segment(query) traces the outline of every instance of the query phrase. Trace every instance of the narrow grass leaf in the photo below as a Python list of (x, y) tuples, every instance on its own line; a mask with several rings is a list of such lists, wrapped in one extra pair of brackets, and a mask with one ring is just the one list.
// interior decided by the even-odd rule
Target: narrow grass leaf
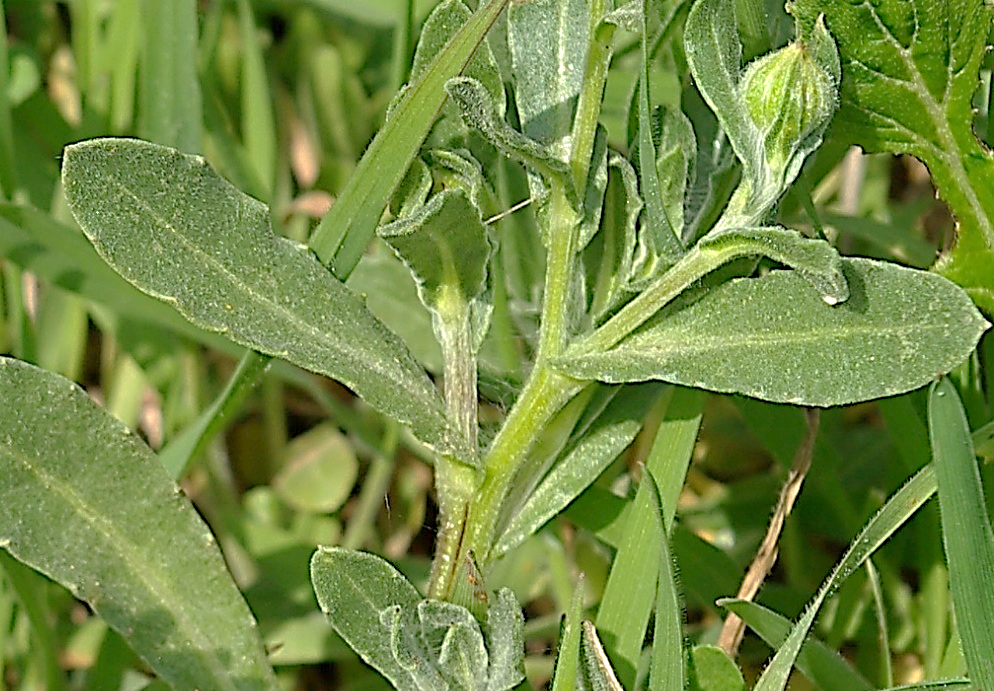
[(241, 109), (243, 142), (256, 174), (267, 191), (272, 190), (276, 176), (277, 140), (276, 126), (273, 111), (273, 100), (269, 86), (266, 65), (252, 8), (247, 0), (238, 0), (238, 17), (241, 47), (239, 53), (241, 60), (241, 70), (239, 84), (241, 95)]
[(387, 203), (419, 149), (447, 95), (443, 87), (447, 81), (461, 72), (509, 0), (487, 0), (452, 38), (420, 77), (408, 88), (367, 150), (338, 200), (313, 233), (309, 243), (321, 262), (332, 267), (336, 275), (344, 276), (350, 273), (374, 235), (377, 224)]
[(983, 488), (966, 416), (955, 387), (948, 379), (944, 378), (930, 388), (928, 412), (929, 429), (937, 478), (943, 539), (949, 568), (949, 578), (956, 621), (970, 677), (975, 684), (986, 691), (994, 690), (994, 590), (994, 535), (986, 508)]
[(578, 665), (582, 627), (581, 623), (585, 590), (585, 580), (581, 574), (576, 583), (570, 602), (569, 607), (566, 611), (560, 631), (551, 691), (572, 691), (579, 688), (578, 683), (580, 675)]
[(413, 611), (422, 598), (413, 585), (391, 565), (380, 557), (367, 553), (335, 547), (321, 547), (312, 556), (310, 568), (312, 584), (320, 606), (337, 632), (362, 659), (388, 679), (398, 690), (405, 691), (416, 688), (410, 671), (399, 663), (391, 647), (391, 619), (387, 614), (391, 612)]
[(170, 480), (149, 448), (110, 414), (95, 405), (82, 390), (63, 377), (5, 357), (0, 360), (0, 462), (0, 545), (15, 557), (60, 583), (104, 617), (161, 677), (178, 688), (211, 691), (263, 691), (277, 688), (251, 614), (227, 570), (212, 534), (177, 486)]
[(654, 537), (659, 546), (659, 561), (655, 602), (655, 617), (648, 691), (667, 691), (671, 689), (684, 689), (686, 685), (685, 658), (683, 644), (683, 605), (678, 588), (674, 563), (671, 555), (670, 538), (665, 527), (659, 488), (654, 477), (648, 472), (643, 481), (649, 483), (653, 501), (657, 509)]
[(688, 687), (689, 691), (745, 691), (745, 682), (737, 665), (722, 649), (715, 646), (696, 645), (689, 652), (689, 672)]
[(652, 527), (660, 512), (657, 506), (662, 505), (663, 522), (668, 534), (675, 514), (677, 497), (683, 485), (699, 429), (705, 396), (703, 392), (675, 387), (664, 401), (663, 412), (644, 471), (652, 474), (662, 494), (659, 504), (651, 500), (649, 485), (641, 485), (627, 514), (623, 532), (598, 612), (597, 626), (614, 661), (618, 677), (624, 686), (631, 687), (634, 682), (650, 613), (658, 594), (657, 583), (661, 545), (655, 538)]
[(903, 393), (927, 384), (934, 376), (951, 370), (969, 356), (988, 325), (962, 290), (941, 276), (872, 260), (847, 259), (842, 266), (851, 294), (845, 304), (829, 306), (798, 272), (774, 271), (759, 278), (736, 279), (717, 287), (690, 305), (674, 305), (611, 350), (562, 358), (557, 364), (567, 375), (616, 383), (655, 379), (722, 392), (735, 392), (769, 401), (814, 406), (834, 406)]
[(162, 145), (171, 146), (188, 153), (200, 153), (203, 120), (200, 85), (197, 73), (198, 13), (196, 0), (173, 0), (169, 2), (147, 2), (143, 4), (141, 69), (140, 74), (139, 132), (143, 137)]
[[(825, 691), (873, 691), (874, 687), (843, 658), (836, 652), (817, 639), (810, 639), (805, 642), (798, 655), (795, 664), (809, 679)], [(772, 648), (777, 649), (785, 642), (791, 631), (791, 622), (777, 613), (754, 602), (734, 599), (724, 599), (719, 602), (723, 607), (736, 614), (760, 636)]]
[(243, 355), (235, 371), (230, 378), (224, 389), (206, 409), (179, 434), (171, 439), (159, 452), (159, 458), (170, 477), (177, 481), (182, 477), (189, 465), (216, 435), (222, 431), (229, 421), (242, 407), (249, 394), (253, 391), (258, 380), (270, 363), (270, 359), (249, 349)]
[(423, 370), (399, 340), (370, 313), (362, 302), (304, 249), (272, 233), (268, 207), (233, 188), (200, 158), (141, 141), (105, 139), (85, 142), (67, 147), (63, 163), (63, 178), (70, 207), (101, 256), (124, 277), (145, 292), (171, 303), (196, 326), (221, 333), (242, 345), (341, 381), (379, 410), (410, 426), (423, 441), (440, 449), (463, 447), (458, 434), (449, 429), (440, 397)]
[[(304, 6), (340, 17), (348, 18), (373, 27), (382, 28), (390, 28), (395, 26), (401, 19), (403, 11), (401, 6), (407, 3), (400, 3), (396, 0), (365, 0), (358, 2), (351, 0), (292, 0), (293, 4)], [(417, 0), (413, 2), (416, 16), (423, 17), (432, 6), (433, 0)]]
[(825, 599), (833, 592), (854, 572), (897, 530), (908, 521), (927, 500), (937, 491), (937, 481), (933, 466), (924, 467), (903, 486), (893, 494), (856, 537), (827, 580), (809, 603), (804, 613), (780, 647), (754, 687), (754, 691), (784, 691), (792, 668)]

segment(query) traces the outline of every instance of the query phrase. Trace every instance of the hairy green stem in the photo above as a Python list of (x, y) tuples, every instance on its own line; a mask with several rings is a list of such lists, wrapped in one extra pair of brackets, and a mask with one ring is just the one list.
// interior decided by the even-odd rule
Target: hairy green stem
[(608, 69), (612, 55), (612, 42), (615, 26), (608, 23), (601, 26), (601, 20), (605, 11), (605, 0), (591, 0), (589, 12), (590, 16), (590, 43), (587, 56), (583, 86), (579, 94), (576, 113), (573, 124), (571, 140), (571, 167), (575, 186), (582, 194), (585, 187), (591, 161)]
[(588, 353), (604, 351), (616, 345), (699, 279), (730, 261), (739, 257), (757, 254), (756, 244), (749, 242), (731, 242), (727, 244), (711, 244), (703, 249), (700, 244), (692, 248), (675, 264), (614, 316), (575, 346), (576, 353)]
[(473, 458), (461, 459), (446, 456), (437, 459), (435, 471), (437, 496), (440, 514), (438, 540), (430, 578), (429, 597), (442, 597), (452, 593), (451, 586), (457, 576), (461, 559), (460, 545), (469, 503), (479, 482), (478, 473), (475, 468), (478, 422), (477, 363), (472, 335), (470, 303), (457, 290), (449, 290), (439, 301), (437, 310), (433, 315), (435, 329), (442, 350), (444, 391), (447, 414), (473, 453)]
[(489, 565), (489, 553), (494, 543), (503, 503), (512, 482), (521, 466), (525, 463), (536, 439), (554, 415), (574, 396), (586, 386), (586, 382), (563, 376), (547, 366), (537, 366), (491, 447), (486, 460), (486, 474), (482, 485), (477, 491), (469, 512), (463, 552), (472, 551), (483, 570)]

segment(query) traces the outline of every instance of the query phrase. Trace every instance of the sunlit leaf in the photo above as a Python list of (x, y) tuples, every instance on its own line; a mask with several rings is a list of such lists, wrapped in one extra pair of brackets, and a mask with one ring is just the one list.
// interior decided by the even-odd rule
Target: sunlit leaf
[(952, 251), (940, 259), (936, 269), (963, 286), (988, 313), (994, 312), (994, 211), (994, 154), (974, 135), (972, 98), (978, 84), (978, 71), (985, 54), (992, 13), (991, 5), (980, 0), (886, 0), (870, 3), (854, 3), (843, 0), (796, 0), (793, 13), (810, 25), (822, 14), (838, 44), (843, 66), (842, 97), (835, 133), (871, 152), (909, 153), (924, 161), (942, 198), (949, 204), (958, 222), (958, 240)]
[(360, 298), (333, 277), (308, 251), (273, 233), (267, 207), (229, 185), (200, 158), (137, 140), (101, 139), (68, 146), (63, 160), (63, 178), (70, 207), (98, 252), (115, 270), (143, 291), (170, 303), (197, 326), (221, 333), (242, 345), (339, 380), (383, 412), (409, 425), (427, 443), (440, 448), (459, 446), (458, 435), (449, 430), (439, 395), (428, 378), (401, 342), (368, 311)]
[(797, 272), (774, 271), (759, 278), (736, 279), (713, 289), (693, 303), (667, 310), (610, 351), (563, 357), (558, 366), (572, 376), (619, 382), (656, 379), (723, 392), (735, 392), (766, 400), (814, 406), (841, 405), (905, 392), (922, 386), (967, 359), (988, 325), (958, 286), (937, 275), (872, 260), (844, 260), (844, 271), (851, 293), (848, 301), (830, 307)]

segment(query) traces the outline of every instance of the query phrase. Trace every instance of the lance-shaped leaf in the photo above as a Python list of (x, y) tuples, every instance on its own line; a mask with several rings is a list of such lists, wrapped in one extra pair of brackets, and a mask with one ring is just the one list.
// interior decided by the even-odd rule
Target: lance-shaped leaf
[(574, 112), (583, 81), (590, 28), (588, 1), (582, 0), (537, 0), (523, 3), (512, 3), (508, 11), (508, 46), (511, 53), (515, 84), (515, 102), (525, 135), (547, 147), (553, 156), (564, 162), (568, 160)]
[(766, 400), (813, 406), (834, 406), (898, 394), (918, 388), (964, 361), (989, 326), (960, 288), (940, 276), (878, 261), (855, 259), (842, 262), (850, 293), (847, 302), (830, 307), (798, 272), (774, 271), (760, 278), (733, 280), (712, 290), (693, 304), (669, 308), (611, 350), (563, 357), (557, 366), (568, 375), (611, 382), (628, 382), (655, 379), (722, 392), (735, 392)]
[(260, 691), (277, 688), (251, 614), (227, 570), (211, 532), (147, 446), (69, 380), (20, 361), (0, 358), (0, 541), (0, 545), (19, 560), (52, 578), (87, 603), (119, 632), (160, 677), (179, 689), (199, 688), (205, 691)]
[(391, 643), (391, 631), (403, 610), (414, 611), (422, 598), (414, 586), (390, 564), (376, 555), (337, 547), (321, 547), (313, 555), (310, 566), (312, 583), (319, 605), (337, 632), (364, 661), (382, 674), (398, 689), (404, 690), (417, 688), (410, 671), (396, 658)]
[(562, 511), (601, 475), (604, 471), (632, 442), (640, 430), (648, 408), (658, 397), (643, 387), (628, 387), (591, 426), (584, 429), (579, 441), (561, 455), (550, 471), (521, 505), (515, 509), (492, 550), (493, 558), (505, 553), (523, 542), (554, 516)]
[(660, 184), (659, 190), (663, 207), (667, 216), (679, 237), (685, 237), (685, 221), (684, 214), (685, 196), (694, 160), (697, 155), (697, 143), (692, 124), (689, 119), (682, 111), (673, 109), (664, 109), (661, 118), (661, 131), (655, 159), (655, 166)]
[[(638, 130), (638, 154), (641, 188), (645, 200), (646, 220), (644, 234), (648, 235), (647, 242), (653, 249), (653, 255), (660, 254), (666, 265), (672, 264), (684, 249), (680, 240), (682, 229), (682, 214), (679, 222), (674, 217), (664, 198), (664, 186), (667, 182), (655, 165), (658, 157), (653, 135), (652, 113), (649, 102), (650, 40), (646, 14), (643, 10), (641, 18), (641, 40), (642, 65), (639, 71), (639, 81), (637, 94)], [(666, 169), (663, 174), (674, 172)]]
[(66, 147), (63, 163), (63, 179), (69, 206), (89, 239), (111, 267), (144, 292), (170, 303), (198, 327), (222, 333), (237, 343), (341, 381), (376, 408), (410, 426), (423, 441), (441, 450), (463, 446), (447, 422), (441, 401), (431, 381), (400, 341), (368, 311), (363, 302), (325, 269), (308, 251), (272, 233), (267, 206), (237, 190), (213, 171), (201, 157), (185, 155), (171, 149), (136, 140), (96, 139)]
[(793, 13), (810, 25), (822, 14), (837, 41), (844, 74), (836, 132), (871, 152), (909, 153), (924, 161), (943, 200), (950, 206), (958, 222), (958, 241), (952, 251), (941, 259), (936, 268), (947, 277), (961, 284), (989, 314), (994, 313), (994, 240), (994, 155), (974, 135), (972, 101), (978, 82), (978, 71), (985, 54), (992, 13), (991, 5), (980, 0), (886, 0), (870, 3), (853, 3), (846, 0), (796, 0)]

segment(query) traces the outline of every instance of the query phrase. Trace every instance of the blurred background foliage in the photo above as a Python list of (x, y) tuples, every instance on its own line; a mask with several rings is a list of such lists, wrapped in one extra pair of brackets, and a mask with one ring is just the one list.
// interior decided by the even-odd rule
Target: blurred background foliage
[[(235, 185), (269, 204), (276, 229), (302, 242), (345, 184), (407, 74), (418, 27), (433, 3), (426, 0), (201, 0), (196, 7), (196, 40), (172, 45), (156, 0), (4, 0), (0, 53), (0, 350), (71, 378), (160, 450), (220, 393), (237, 363), (238, 349), (139, 302), (105, 272), (74, 227), (59, 190), (59, 156), (66, 143), (108, 134), (158, 139), (170, 111), (198, 109), (202, 132), (180, 133)], [(285, 689), (378, 689), (386, 685), (347, 649), (318, 612), (306, 565), (316, 544), (338, 544), (382, 553), (418, 583), (426, 582), (435, 527), (430, 468), (416, 443), (334, 383), (278, 363), (181, 483), (219, 539), (230, 567), (257, 617)], [(710, 395), (687, 484), (681, 495), (675, 552), (686, 602), (687, 636), (713, 643), (722, 624), (714, 598), (733, 594), (765, 531), (772, 507), (806, 429), (803, 410), (734, 397)], [(899, 398), (824, 412), (805, 488), (781, 537), (779, 561), (757, 600), (786, 616), (796, 616), (866, 518), (930, 456), (922, 391)], [(859, 572), (832, 598), (816, 633), (878, 686), (962, 672), (950, 622), (949, 592), (935, 505), (927, 506), (874, 557), (882, 599), (875, 599), (872, 579)], [(846, 254), (869, 255), (927, 268), (953, 238), (953, 220), (935, 197), (925, 168), (911, 157), (865, 156), (831, 136), (782, 205), (781, 221), (795, 227), (823, 226)], [(142, 666), (119, 637), (66, 592), (0, 553), (0, 681), (6, 689), (139, 689), (149, 684)], [(610, 530), (596, 523), (630, 496), (631, 474), (647, 456), (653, 439), (644, 433), (577, 504), (500, 562), (488, 586), (511, 586), (525, 605), (529, 679), (537, 689), (550, 677), (560, 614), (567, 608), (577, 573), (584, 572), (587, 604), (598, 603), (612, 558)], [(376, 247), (349, 281), (436, 374), (440, 363), (412, 284), (390, 254)], [(509, 219), (497, 266), (521, 317), (535, 296), (514, 289), (534, 284), (542, 269), (527, 209)], [(626, 149), (629, 99), (638, 74), (638, 37), (628, 34), (612, 65), (603, 117), (613, 148)], [(667, 40), (651, 72), (653, 103), (694, 107), (679, 40)], [(956, 372), (973, 429), (991, 421), (990, 336), (973, 359)], [(744, 24), (747, 58), (784, 42), (791, 28), (778, 1), (770, 0), (762, 25)], [(496, 422), (506, 407), (499, 381), (513, 380), (526, 346), (483, 356), (503, 378), (495, 379), (482, 410), (484, 424)], [(740, 655), (744, 668), (755, 676), (770, 649), (747, 635)], [(976, 104), (979, 134), (988, 133), (989, 54)], [(189, 92), (164, 102), (152, 86), (161, 78), (188, 79)], [(528, 192), (498, 184), (505, 209)], [(978, 448), (990, 460), (994, 444), (981, 433)], [(813, 688), (812, 682), (796, 674), (792, 689)], [(982, 467), (987, 488), (994, 487), (994, 467)], [(685, 7), (671, 31), (678, 36)]]

